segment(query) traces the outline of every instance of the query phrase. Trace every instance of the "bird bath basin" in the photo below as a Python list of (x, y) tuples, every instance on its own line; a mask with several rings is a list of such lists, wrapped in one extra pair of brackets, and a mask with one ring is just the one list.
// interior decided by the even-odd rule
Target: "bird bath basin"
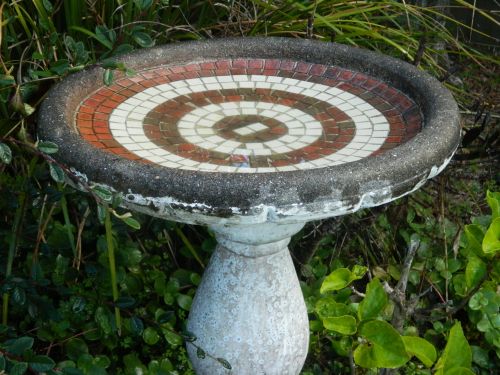
[(229, 370), (210, 358), (197, 358), (195, 347), (187, 346), (196, 374), (276, 375), (299, 374), (306, 357), (309, 333), (306, 308), (287, 246), (291, 236), (299, 231), (307, 221), (347, 214), (362, 208), (383, 204), (416, 190), (446, 166), (459, 143), (460, 130), (457, 106), (452, 97), (435, 79), (404, 62), (364, 50), (315, 41), (274, 38), (246, 38), (175, 44), (136, 52), (117, 59), (138, 73), (131, 78), (119, 73), (110, 87), (103, 84), (103, 67), (95, 66), (67, 78), (53, 89), (44, 102), (39, 116), (39, 138), (59, 144), (58, 161), (77, 171), (81, 177), (125, 194), (124, 205), (134, 210), (169, 220), (209, 226), (215, 233), (218, 244), (195, 297), (188, 320), (188, 330), (195, 334), (197, 345), (215, 357), (226, 358), (233, 370)]

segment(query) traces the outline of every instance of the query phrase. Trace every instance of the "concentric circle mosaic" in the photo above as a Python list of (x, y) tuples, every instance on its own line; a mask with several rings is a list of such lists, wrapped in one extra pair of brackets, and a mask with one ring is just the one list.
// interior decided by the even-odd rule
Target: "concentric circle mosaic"
[(289, 171), (320, 168), (352, 162), (378, 154), (407, 141), (421, 131), (422, 117), (417, 105), (403, 93), (381, 81), (361, 73), (336, 67), (286, 60), (236, 59), (199, 62), (178, 66), (163, 66), (140, 72), (136, 76), (120, 78), (112, 86), (99, 88), (81, 102), (75, 116), (75, 125), (81, 136), (94, 146), (128, 159), (157, 164), (167, 168), (217, 172), (256, 173)]

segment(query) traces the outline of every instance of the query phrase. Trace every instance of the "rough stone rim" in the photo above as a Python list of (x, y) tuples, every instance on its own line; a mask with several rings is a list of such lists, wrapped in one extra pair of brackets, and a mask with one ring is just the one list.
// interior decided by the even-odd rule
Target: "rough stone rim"
[[(167, 168), (130, 161), (94, 148), (82, 139), (72, 127), (73, 113), (84, 96), (101, 85), (104, 69), (99, 66), (92, 66), (67, 78), (52, 88), (39, 113), (39, 138), (59, 143), (60, 151), (55, 156), (60, 161), (84, 173), (91, 181), (108, 185), (118, 191), (134, 194), (128, 197), (131, 204), (139, 197), (166, 198), (169, 208), (175, 211), (197, 211), (203, 215), (223, 217), (256, 215), (262, 212), (261, 207), (274, 207), (278, 213), (293, 215), (301, 206), (315, 218), (320, 210), (324, 217), (354, 211), (356, 207), (374, 206), (392, 200), (413, 190), (435, 174), (451, 156), (459, 143), (460, 133), (458, 108), (451, 94), (433, 77), (402, 61), (370, 51), (337, 44), (308, 40), (280, 38), (234, 38), (173, 44), (138, 51), (116, 58), (130, 68), (140, 70), (159, 65), (169, 65), (222, 58), (268, 58), (291, 59), (338, 66), (371, 75), (402, 91), (415, 101), (422, 111), (424, 119), (424, 129), (409, 141), (379, 155), (346, 164), (310, 170), (253, 174), (198, 172)], [(173, 217), (173, 213), (161, 212), (161, 206), (145, 211), (161, 216)]]

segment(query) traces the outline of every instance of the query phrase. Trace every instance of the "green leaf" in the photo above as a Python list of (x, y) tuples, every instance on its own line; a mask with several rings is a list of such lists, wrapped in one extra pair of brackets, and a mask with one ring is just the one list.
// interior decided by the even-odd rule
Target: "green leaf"
[(198, 347), (197, 350), (197, 357), (201, 359), (204, 359), (206, 357), (206, 353), (205, 352), (202, 348)]
[(9, 375), (21, 375), (25, 374), (28, 369), (28, 364), (25, 362), (15, 362), (11, 368), (10, 367)]
[(153, 0), (134, 0), (134, 2), (138, 8), (142, 11), (148, 9), (152, 4)]
[(388, 323), (384, 321), (372, 320), (361, 325), (359, 332), (361, 336), (368, 340), (369, 344), (362, 344), (358, 346), (354, 352), (354, 357), (355, 363), (364, 368), (397, 368), (403, 366), (410, 358), (406, 350), (402, 339), (398, 332)]
[(0, 161), (6, 164), (8, 164), (11, 162), (12, 158), (12, 153), (10, 147), (8, 146), (4, 143), (0, 142)]
[(472, 354), (471, 349), (464, 335), (460, 322), (456, 322), (451, 329), (446, 346), (443, 353), (436, 364), (435, 369), (437, 370), (436, 375), (441, 375), (448, 374), (448, 371), (456, 367), (461, 367), (470, 368), (472, 360)]
[(170, 345), (175, 347), (181, 345), (183, 342), (183, 340), (181, 336), (175, 332), (167, 329), (162, 331), (164, 332), (163, 333), (165, 338)]
[(357, 328), (357, 324), (356, 320), (353, 316), (349, 315), (343, 315), (345, 316), (333, 317), (329, 317), (323, 318), (323, 324), (326, 329), (340, 333), (346, 335), (351, 335), (356, 333)]
[(182, 337), (185, 341), (189, 342), (193, 342), (197, 340), (197, 338), (195, 334), (191, 332), (187, 331), (183, 331), (182, 333)]
[(131, 307), (135, 305), (136, 304), (136, 300), (132, 297), (126, 296), (121, 296), (123, 297), (119, 297), (115, 302), (115, 306), (119, 307), (121, 309), (126, 309)]
[(155, 329), (151, 328), (152, 327), (148, 327), (144, 330), (143, 334), (143, 338), (145, 342), (149, 345), (154, 345), (159, 341), (160, 337)]
[(465, 226), (464, 232), (466, 237), (467, 243), (467, 249), (474, 253), (477, 257), (485, 257), (482, 249), (482, 243), (484, 236), (483, 230), (480, 225), (475, 224), (471, 224)]
[(475, 375), (475, 373), (471, 370), (467, 368), (463, 367), (455, 367), (446, 372), (444, 375)]
[(130, 327), (132, 332), (136, 335), (140, 335), (143, 333), (144, 329), (144, 325), (142, 321), (139, 317), (133, 316), (130, 320)]
[(468, 261), (465, 272), (465, 277), (467, 288), (471, 289), (478, 285), (481, 281), (486, 275), (487, 271), (487, 265), (479, 258), (475, 256), (471, 256)]
[(92, 187), (92, 191), (101, 199), (106, 202), (111, 202), (112, 200), (113, 195), (110, 189), (104, 186), (100, 185), (96, 185)]
[(48, 11), (46, 12), (52, 13), (53, 11), (53, 7), (52, 3), (48, 0), (43, 0), (43, 4), (44, 8)]
[(327, 297), (320, 298), (315, 305), (315, 309), (321, 319), (328, 317), (337, 317), (347, 315), (350, 313), (349, 308), (346, 304), (337, 302), (330, 296), (325, 296)]
[(103, 83), (107, 86), (108, 86), (112, 85), (114, 77), (114, 73), (113, 70), (109, 69), (107, 69), (104, 71), (103, 78)]
[(161, 314), (157, 319), (158, 323), (162, 324), (167, 323), (175, 316), (175, 313), (172, 311), (168, 311), (166, 312)]
[(189, 311), (190, 308), (192, 303), (192, 297), (187, 295), (181, 294), (179, 294), (176, 299), (179, 306), (183, 309), (187, 311)]
[(320, 291), (322, 294), (327, 292), (339, 290), (344, 288), (350, 283), (351, 279), (351, 271), (346, 268), (339, 268), (334, 271), (326, 277), (321, 286)]
[(32, 348), (34, 341), (33, 337), (23, 336), (8, 342), (8, 343), (5, 347), (6, 351), (11, 354), (18, 356), (21, 356), (27, 350)]
[(135, 219), (131, 217), (127, 217), (122, 219), (123, 222), (134, 229), (139, 230), (141, 227), (140, 223)]
[(5, 358), (1, 353), (0, 356), (0, 371), (6, 370), (5, 369), (6, 363)]
[(492, 192), (488, 190), (487, 193), (486, 198), (489, 206), (490, 206), (492, 213), (492, 220), (494, 220), (499, 217), (500, 217), (500, 192)]
[(376, 318), (385, 307), (387, 305), (388, 299), (387, 295), (382, 286), (378, 278), (374, 278), (367, 286), (366, 294), (359, 306), (358, 312), (358, 316), (360, 320), (366, 320)]
[(96, 309), (95, 316), (95, 320), (96, 322), (106, 335), (110, 334), (112, 331), (111, 321), (109, 312), (103, 307), (101, 306)]
[(30, 359), (29, 363), (29, 367), (34, 371), (39, 372), (45, 372), (51, 370), (55, 367), (55, 363), (50, 357), (43, 355), (37, 355)]
[(229, 370), (233, 369), (232, 368), (229, 362), (223, 358), (217, 358), (217, 361), (221, 364), (222, 364), (223, 367)]
[(56, 164), (51, 163), (50, 162), (49, 167), (50, 174), (54, 181), (61, 183), (63, 183), (65, 180), (65, 175), (63, 170)]
[(113, 47), (113, 45), (116, 40), (116, 33), (113, 29), (109, 29), (104, 25), (98, 25), (100, 26), (96, 26), (94, 35), (95, 37), (102, 45), (111, 50)]
[(402, 336), (403, 341), (407, 352), (411, 355), (417, 357), (425, 366), (430, 368), (437, 358), (437, 353), (435, 347), (431, 343), (424, 339), (419, 337), (413, 336)]
[(488, 255), (497, 253), (500, 249), (500, 217), (493, 220), (485, 234), (482, 243), (482, 249), (484, 253)]
[(154, 45), (154, 40), (147, 34), (143, 32), (139, 31), (135, 31), (132, 35), (133, 38), (136, 43), (140, 46), (144, 48), (151, 47)]
[(38, 141), (37, 147), (40, 151), (45, 153), (46, 154), (53, 154), (57, 153), (59, 149), (58, 145), (52, 142), (48, 141), (40, 141), (39, 143)]

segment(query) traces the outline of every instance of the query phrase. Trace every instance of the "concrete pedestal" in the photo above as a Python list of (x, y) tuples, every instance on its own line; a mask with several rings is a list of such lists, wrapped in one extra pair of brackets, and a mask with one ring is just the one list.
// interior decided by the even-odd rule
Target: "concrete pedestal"
[(222, 364), (211, 358), (198, 358), (195, 347), (188, 343), (187, 348), (196, 373), (200, 375), (234, 374), (243, 375), (299, 375), (307, 354), (309, 335), (307, 312), (297, 276), (287, 247), (291, 235), (299, 231), (304, 224), (282, 225), (265, 224), (249, 226), (213, 227), (219, 243), (204, 274), (193, 303), (188, 322), (188, 330), (197, 336), (196, 344), (212, 356), (224, 358), (230, 363), (232, 370), (225, 369)]

